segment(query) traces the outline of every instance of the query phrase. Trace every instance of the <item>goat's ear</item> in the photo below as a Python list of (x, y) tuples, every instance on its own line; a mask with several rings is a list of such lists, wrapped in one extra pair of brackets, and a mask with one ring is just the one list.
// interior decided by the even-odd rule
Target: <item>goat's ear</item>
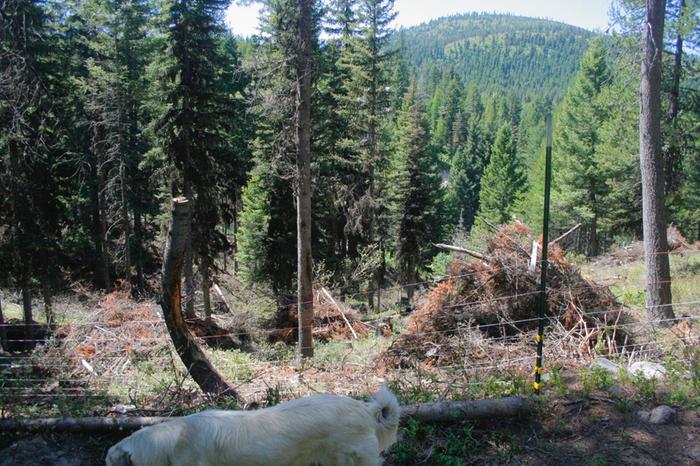
[(382, 423), (384, 419), (383, 413), (383, 409), (377, 409), (375, 416), (378, 423)]

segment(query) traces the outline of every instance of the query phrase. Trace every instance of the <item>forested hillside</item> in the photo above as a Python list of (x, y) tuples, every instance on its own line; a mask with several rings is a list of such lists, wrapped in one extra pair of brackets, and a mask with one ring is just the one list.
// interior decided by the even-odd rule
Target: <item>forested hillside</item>
[(545, 97), (558, 97), (565, 91), (576, 71), (589, 39), (594, 36), (592, 32), (562, 23), (540, 19), (498, 14), (466, 14), (437, 19), (421, 25), (401, 30), (397, 40), (404, 48), (406, 58), (424, 80), (437, 71), (453, 69), (465, 82), (476, 84), (481, 89), (491, 91), (502, 89), (511, 89), (522, 95)]

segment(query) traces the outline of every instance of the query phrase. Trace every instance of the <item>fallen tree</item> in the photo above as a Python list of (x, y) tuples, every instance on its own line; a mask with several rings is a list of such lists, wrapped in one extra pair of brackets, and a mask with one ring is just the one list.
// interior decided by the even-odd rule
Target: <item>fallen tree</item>
[[(469, 401), (448, 401), (432, 403), (425, 403), (403, 406), (401, 410), (401, 417), (405, 419), (410, 417), (422, 422), (431, 423), (446, 423), (467, 420), (478, 420), (521, 416), (527, 414), (531, 407), (531, 401), (526, 398), (513, 396), (502, 398), (473, 400)], [(60, 418), (29, 419), (25, 418), (0, 419), (0, 432), (37, 432), (41, 431), (64, 432), (112, 433), (136, 431), (141, 428), (171, 420), (178, 417), (120, 417)]]

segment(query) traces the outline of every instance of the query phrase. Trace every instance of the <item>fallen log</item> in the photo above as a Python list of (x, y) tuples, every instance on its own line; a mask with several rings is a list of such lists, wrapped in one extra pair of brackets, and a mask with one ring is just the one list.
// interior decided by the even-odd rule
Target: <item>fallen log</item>
[(34, 419), (22, 418), (0, 419), (0, 432), (42, 432), (46, 431), (57, 432), (81, 432), (102, 433), (131, 432), (152, 425), (164, 422), (175, 417), (133, 417), (119, 416), (117, 417), (62, 418), (44, 418)]
[[(512, 396), (503, 398), (463, 401), (449, 401), (433, 403), (425, 403), (402, 406), (401, 411), (401, 418), (412, 417), (419, 421), (427, 423), (446, 423), (467, 420), (478, 420), (521, 416), (529, 412), (531, 406), (529, 400), (525, 398)], [(0, 419), (0, 432), (33, 432), (42, 431), (65, 432), (113, 433), (134, 431), (141, 428), (171, 420), (178, 417), (134, 417), (119, 416), (115, 417), (69, 418), (44, 418), (36, 419), (18, 418)]]
[(531, 406), (527, 398), (512, 396), (503, 398), (425, 403), (403, 406), (400, 413), (402, 418), (411, 417), (425, 423), (446, 423), (464, 420), (479, 420), (496, 418), (521, 416), (529, 412)]

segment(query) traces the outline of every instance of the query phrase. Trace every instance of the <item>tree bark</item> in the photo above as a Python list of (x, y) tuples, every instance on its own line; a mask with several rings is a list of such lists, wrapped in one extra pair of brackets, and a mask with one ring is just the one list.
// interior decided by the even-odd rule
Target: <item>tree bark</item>
[(107, 249), (107, 220), (106, 183), (106, 168), (104, 162), (98, 161), (97, 173), (98, 183), (98, 190), (97, 199), (98, 203), (97, 210), (99, 226), (99, 252), (101, 265), (102, 279), (105, 290), (109, 292), (112, 288), (112, 284), (110, 270), (110, 264), (109, 255)]
[(599, 248), (597, 227), (598, 219), (598, 215), (595, 211), (591, 220), (590, 243), (590, 257), (597, 257), (599, 254)]
[(201, 270), (202, 282), (202, 292), (204, 311), (205, 316), (207, 320), (210, 320), (212, 315), (211, 306), (210, 292), (211, 284), (210, 274), (211, 266), (209, 258), (202, 258)]
[[(401, 416), (403, 420), (410, 417), (424, 423), (447, 423), (460, 421), (523, 416), (529, 413), (531, 409), (531, 403), (525, 398), (513, 396), (504, 398), (463, 401), (451, 401), (410, 405), (401, 407)], [(60, 432), (127, 433), (141, 428), (179, 418), (180, 417), (118, 417), (88, 418), (48, 418), (38, 419), (16, 418), (0, 420), (0, 432), (40, 432), (47, 431)]]
[(28, 283), (24, 283), (21, 288), (22, 301), (23, 307), (23, 318), (25, 326), (24, 337), (26, 341), (26, 345), (29, 347), (33, 347), (34, 330), (32, 304), (32, 299), (31, 290)]
[(194, 306), (195, 302), (196, 287), (194, 281), (194, 273), (193, 268), (194, 256), (192, 236), (191, 231), (186, 241), (184, 261), (185, 292), (184, 295), (184, 314), (187, 319), (192, 319), (196, 318), (195, 310)]
[(44, 277), (41, 284), (42, 286), (42, 296), (44, 303), (44, 308), (47, 326), (51, 329), (54, 321), (51, 289), (48, 277)]
[(666, 229), (666, 208), (664, 198), (664, 170), (661, 146), (661, 83), (665, 5), (665, 0), (646, 0), (646, 11), (643, 29), (643, 48), (640, 97), (640, 159), (642, 179), (643, 225), (645, 252), (646, 280), (646, 298), (647, 310), (654, 319), (673, 318), (668, 247)]
[(125, 282), (127, 289), (131, 290), (131, 228), (129, 215), (128, 200), (126, 184), (127, 184), (125, 163), (123, 161), (120, 166), (120, 170), (119, 174), (120, 178), (121, 198), (121, 216), (124, 239), (124, 248), (123, 253)]
[(431, 423), (457, 422), (463, 420), (475, 420), (521, 416), (528, 413), (531, 408), (529, 401), (522, 397), (512, 396), (503, 398), (457, 401), (450, 401), (431, 403), (425, 403), (403, 406), (400, 413), (402, 418), (412, 417), (422, 422)]
[(161, 305), (168, 330), (174, 345), (182, 361), (192, 377), (204, 392), (218, 396), (225, 395), (237, 397), (235, 390), (227, 383), (211, 364), (190, 333), (183, 317), (181, 306), (181, 276), (187, 242), (190, 235), (192, 214), (190, 202), (185, 198), (175, 198), (173, 202), (172, 218), (166, 246), (162, 272), (162, 292)]
[(10, 351), (7, 347), (7, 333), (4, 319), (2, 303), (2, 298), (0, 295), (0, 348), (6, 351)]
[(302, 357), (313, 357), (313, 339), (312, 335), (313, 317), (311, 226), (311, 174), (310, 170), (311, 154), (311, 59), (313, 27), (312, 22), (312, 0), (298, 0), (298, 11), (299, 25), (297, 43), (298, 48), (297, 73), (297, 119), (296, 123), (297, 163), (297, 233), (298, 261), (297, 276), (299, 340), (299, 350)]
[(134, 240), (136, 253), (135, 262), (137, 277), (137, 285), (139, 290), (142, 291), (145, 289), (144, 262), (143, 251), (143, 224), (141, 210), (141, 206), (139, 205), (134, 208)]

